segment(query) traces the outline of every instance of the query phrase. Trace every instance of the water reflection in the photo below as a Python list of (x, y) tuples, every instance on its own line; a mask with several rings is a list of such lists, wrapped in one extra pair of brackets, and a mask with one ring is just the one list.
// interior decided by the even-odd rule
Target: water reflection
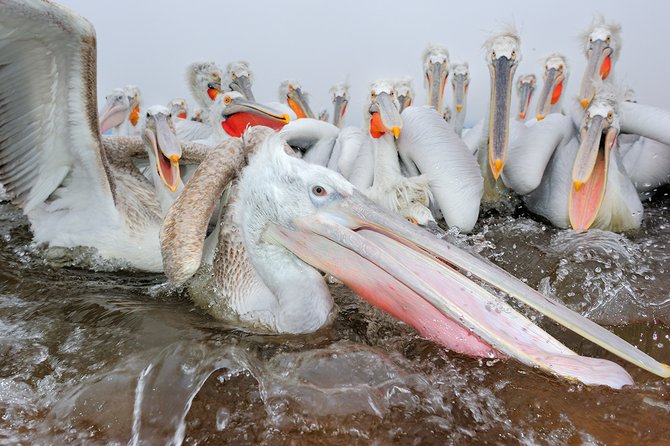
[[(616, 443), (656, 444), (670, 437), (670, 384), (631, 366), (625, 365), (638, 384), (622, 391), (587, 387), (556, 379), (514, 362), (476, 360), (448, 353), (366, 304), (341, 285), (331, 285), (340, 311), (334, 324), (310, 336), (273, 336), (253, 334), (212, 319), (194, 306), (185, 295), (163, 289), (161, 275), (96, 271), (56, 265), (31, 245), (26, 222), (11, 205), (0, 206), (0, 444), (30, 443), (143, 444), (181, 443), (192, 444), (390, 444), (498, 443), (543, 444)], [(615, 327), (614, 332), (661, 360), (670, 363), (670, 274), (667, 270), (670, 219), (668, 189), (657, 192), (640, 231), (623, 235), (594, 231), (583, 234), (556, 230), (525, 215), (486, 215), (472, 236), (449, 233), (450, 240), (470, 248), (592, 318)], [(608, 353), (536, 315), (531, 317), (577, 352), (614, 359)]]

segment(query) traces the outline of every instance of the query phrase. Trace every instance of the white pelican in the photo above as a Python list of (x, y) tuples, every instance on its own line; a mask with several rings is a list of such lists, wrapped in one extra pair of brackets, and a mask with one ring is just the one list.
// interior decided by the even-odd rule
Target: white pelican
[(183, 98), (174, 98), (168, 103), (167, 107), (174, 120), (175, 119), (187, 119), (188, 113), (188, 106), (186, 100)]
[(141, 94), (138, 87), (128, 84), (125, 88), (115, 88), (110, 94), (106, 96), (106, 103), (103, 107), (100, 113), (100, 132), (104, 133), (111, 128), (113, 136), (131, 136), (139, 134), (139, 129), (138, 124), (140, 120)]
[(452, 123), (455, 132), (461, 137), (465, 118), (467, 105), (467, 95), (470, 79), (469, 70), (469, 66), (467, 62), (462, 63), (458, 62), (451, 65), (452, 75), (453, 101), (453, 109), (455, 110), (455, 114)]
[[(618, 365), (610, 361), (579, 356), (479, 284), (485, 281), (628, 361), (662, 377), (670, 377), (670, 367), (659, 362), (594, 323), (532, 289), (499, 268), (432, 235), (372, 203), (339, 174), (290, 156), (278, 134), (263, 139), (264, 129), (255, 129), (256, 135), (245, 136), (247, 148), (231, 146), (227, 151), (211, 151), (168, 213), (160, 234), (166, 274), (171, 284), (182, 285), (197, 273), (198, 281), (212, 286), (192, 285), (189, 295), (201, 306), (218, 318), (232, 319), (257, 331), (287, 333), (310, 333), (331, 322), (334, 309), (333, 299), (320, 271), (332, 274), (369, 302), (416, 328), (422, 335), (454, 351), (473, 356), (512, 357), (528, 365), (585, 383), (619, 388), (632, 383), (632, 378)], [(228, 203), (218, 222), (220, 236), (212, 248), (212, 237), (205, 246), (206, 226), (213, 208), (230, 182), (234, 180)], [(250, 160), (238, 181), (234, 181), (246, 155)], [(256, 150), (253, 139), (262, 140)]]
[[(162, 271), (158, 234), (162, 219), (161, 194), (168, 191), (177, 192), (180, 186), (179, 163), (181, 152), (167, 108), (159, 106), (148, 109), (143, 125), (142, 138), (114, 137), (100, 139), (96, 106), (96, 62), (95, 31), (87, 20), (51, 2), (3, 0), (0, 4), (0, 103), (11, 104), (13, 112), (0, 114), (0, 179), (14, 203), (20, 206), (30, 221), (35, 241), (54, 247), (89, 247), (95, 249), (99, 257), (119, 261), (125, 266), (152, 271)], [(131, 157), (144, 150), (152, 160), (155, 181), (153, 185), (134, 168)], [(26, 93), (41, 99), (26, 102)], [(15, 88), (19, 82), (25, 89)]]
[(423, 70), (426, 77), (425, 85), (428, 90), (428, 104), (440, 113), (442, 113), (442, 99), (444, 95), (444, 88), (447, 84), (447, 77), (449, 77), (449, 52), (445, 47), (437, 45), (430, 45), (423, 53)]
[(203, 121), (203, 113), (204, 113), (202, 108), (198, 107), (193, 109), (191, 115), (190, 120), (195, 122), (199, 122), (202, 123)]
[(331, 87), (330, 92), (333, 104), (333, 123), (337, 128), (342, 128), (344, 122), (344, 118), (349, 100), (349, 85), (345, 83), (337, 83)]
[(518, 75), (517, 84), (517, 95), (519, 99), (518, 113), (517, 118), (521, 122), (525, 121), (529, 111), (532, 98), (536, 85), (536, 77), (534, 74)]
[(442, 113), (443, 99), (444, 90), (449, 73), (449, 55), (448, 51), (445, 47), (437, 45), (430, 45), (424, 52), (422, 57), (424, 69), (425, 83), (427, 89), (428, 97), (427, 105), (434, 107), (440, 113)]
[(224, 89), (230, 89), (239, 92), (247, 99), (251, 101), (256, 101), (251, 88), (253, 83), (253, 74), (247, 61), (236, 61), (228, 64), (226, 69), (225, 80), (223, 84)]
[(591, 26), (583, 33), (582, 37), (584, 53), (587, 58), (587, 65), (580, 85), (579, 100), (584, 109), (588, 106), (595, 93), (595, 82), (607, 79), (611, 74), (615, 63), (619, 56), (619, 51), (621, 47), (621, 26), (613, 22), (609, 22), (602, 16), (596, 16), (593, 20)]
[(557, 53), (553, 53), (546, 58), (543, 78), (544, 86), (539, 95), (536, 110), (536, 117), (539, 122), (550, 113), (562, 113), (562, 100), (564, 96), (563, 92), (567, 91), (567, 83), (569, 74), (567, 61), (564, 55)]
[(414, 99), (414, 91), (412, 85), (412, 81), (411, 77), (407, 76), (402, 78), (398, 79), (394, 82), (394, 88), (395, 94), (399, 104), (399, 112), (401, 113), (406, 108), (412, 106)]
[(280, 103), (288, 105), (297, 119), (306, 118), (311, 118), (316, 119), (316, 115), (312, 111), (308, 102), (308, 96), (302, 89), (301, 85), (297, 81), (291, 80), (286, 80), (281, 83), (279, 89), (279, 99)]
[[(209, 111), (213, 103), (222, 90), (222, 71), (214, 62), (196, 62), (188, 66), (186, 72), (186, 77), (188, 86), (192, 94), (199, 106), (203, 111), (204, 116), (209, 116)], [(178, 120), (176, 123), (177, 134), (180, 141), (186, 141), (203, 140), (211, 137), (213, 132), (213, 128), (204, 123), (194, 121)]]
[(498, 180), (503, 170), (505, 164), (510, 137), (510, 109), (511, 95), (514, 73), (521, 59), (519, 35), (514, 28), (510, 27), (500, 32), (491, 36), (484, 42), (485, 56), (491, 77), (491, 88), (489, 112), (477, 125), (464, 135), (464, 140), (472, 152), (476, 154), (484, 181), (484, 188), (483, 201), (488, 204), (494, 204), (501, 201), (506, 194), (504, 187)]

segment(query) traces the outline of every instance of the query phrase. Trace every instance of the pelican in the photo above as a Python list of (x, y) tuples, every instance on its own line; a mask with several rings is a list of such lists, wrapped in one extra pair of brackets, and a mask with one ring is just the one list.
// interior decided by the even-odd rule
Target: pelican
[(236, 62), (232, 62), (227, 65), (224, 86), (226, 89), (230, 89), (239, 92), (247, 99), (251, 101), (256, 101), (251, 88), (253, 83), (253, 74), (247, 61), (237, 61)]
[(485, 50), (485, 59), (488, 65), (491, 78), (491, 88), (489, 114), (464, 136), (464, 140), (472, 152), (476, 154), (484, 181), (484, 188), (483, 201), (487, 204), (494, 204), (501, 201), (506, 194), (505, 188), (498, 180), (504, 169), (510, 137), (510, 109), (512, 82), (517, 66), (521, 59), (520, 46), (520, 37), (514, 28), (510, 27), (486, 39), (483, 46)]
[(451, 65), (453, 75), (452, 78), (452, 86), (454, 95), (453, 100), (453, 108), (455, 112), (454, 118), (452, 124), (456, 133), (461, 137), (466, 113), (467, 101), (467, 93), (470, 81), (469, 66), (467, 62), (463, 63), (458, 62)]
[(182, 98), (174, 98), (168, 103), (167, 107), (169, 111), (173, 118), (187, 119), (188, 111), (188, 106), (186, 100)]
[[(166, 274), (172, 285), (187, 284), (192, 300), (218, 318), (231, 319), (255, 331), (281, 333), (311, 333), (332, 321), (335, 305), (320, 270), (334, 275), (367, 301), (416, 328), (422, 335), (454, 351), (472, 356), (513, 358), (556, 375), (588, 384), (619, 388), (634, 383), (625, 369), (610, 361), (579, 356), (480, 285), (483, 281), (528, 305), (628, 361), (662, 377), (670, 377), (670, 369), (603, 328), (536, 291), (499, 268), (432, 235), (373, 203), (335, 172), (290, 156), (279, 135), (268, 135), (266, 129), (252, 129), (244, 138), (246, 145), (232, 143), (223, 150), (211, 152), (170, 209), (161, 230), (161, 243)], [(218, 221), (219, 240), (205, 239), (208, 219), (228, 184), (233, 183), (228, 202)]]
[[(188, 66), (186, 72), (187, 83), (190, 90), (198, 105), (203, 111), (204, 115), (208, 117), (210, 108), (222, 90), (222, 71), (214, 62), (196, 62)], [(214, 129), (208, 125), (204, 123), (193, 121), (181, 120), (176, 123), (177, 135), (181, 141), (205, 140), (211, 137)]]
[(329, 114), (329, 113), (326, 108), (322, 108), (319, 113), (318, 116), (318, 118), (320, 121), (329, 122), (330, 119)]
[[(366, 193), (379, 203), (423, 225), (435, 220), (427, 207), (429, 199), (441, 211), (448, 226), (458, 227), (465, 232), (471, 231), (477, 220), (482, 192), (482, 179), (476, 162), (467, 147), (438, 113), (430, 107), (407, 107), (401, 115), (391, 82), (379, 81), (372, 85), (366, 117), (374, 152), (374, 183)], [(405, 173), (409, 178), (405, 177), (398, 162), (399, 154)]]
[(104, 133), (111, 129), (114, 136), (130, 136), (138, 134), (138, 124), (140, 120), (141, 96), (139, 88), (133, 85), (127, 85), (126, 87), (114, 89), (110, 94), (106, 96), (106, 103), (100, 113), (100, 132)]
[(528, 74), (524, 75), (520, 75), (517, 80), (517, 93), (519, 100), (519, 112), (517, 118), (521, 122), (525, 121), (526, 117), (528, 116), (528, 112), (530, 108), (531, 99), (535, 89), (536, 83), (536, 76), (533, 74)]
[(450, 123), (452, 118), (452, 114), (451, 109), (449, 106), (445, 106), (444, 110), (442, 115), (445, 122)]
[(434, 107), (441, 114), (444, 90), (449, 73), (449, 54), (447, 48), (437, 45), (431, 45), (424, 51), (422, 59), (424, 66), (425, 82), (428, 92), (428, 100), (427, 105)]
[(344, 122), (344, 118), (349, 100), (349, 85), (345, 83), (337, 83), (331, 87), (330, 92), (333, 104), (333, 123), (337, 128), (342, 128)]
[(203, 109), (201, 108), (196, 108), (192, 111), (190, 120), (195, 122), (199, 122), (202, 123), (203, 121)]
[(561, 105), (563, 97), (563, 93), (567, 88), (567, 83), (569, 74), (567, 61), (564, 55), (557, 53), (553, 53), (546, 58), (545, 63), (545, 68), (543, 77), (544, 85), (539, 97), (536, 110), (536, 117), (539, 122), (550, 113), (562, 113)]
[[(1, 0), (0, 5), (0, 104), (11, 104), (13, 113), (0, 113), (0, 179), (11, 199), (29, 219), (35, 242), (53, 247), (86, 247), (94, 249), (99, 257), (123, 266), (152, 271), (162, 271), (158, 233), (162, 217), (161, 204), (167, 204), (160, 194), (178, 192), (180, 187), (179, 162), (181, 152), (167, 108), (159, 106), (148, 109), (143, 123), (142, 138), (115, 137), (100, 139), (96, 106), (96, 63), (95, 30), (87, 20), (51, 2)], [(153, 185), (135, 169), (131, 159), (137, 151), (145, 151), (152, 160)], [(26, 100), (26, 94), (40, 99)], [(14, 88), (19, 82), (25, 89)]]
[(291, 80), (286, 80), (281, 83), (279, 89), (279, 100), (282, 104), (287, 103), (297, 119), (306, 118), (311, 118), (315, 119), (316, 115), (312, 111), (308, 103), (308, 95), (303, 91), (301, 86), (297, 81)]
[(394, 89), (399, 105), (399, 112), (401, 113), (406, 108), (412, 106), (414, 98), (414, 91), (412, 85), (412, 81), (411, 77), (407, 76), (394, 81)]
[(587, 65), (580, 85), (579, 100), (585, 110), (594, 96), (595, 92), (594, 81), (603, 81), (609, 77), (619, 56), (619, 51), (621, 47), (621, 26), (613, 22), (609, 22), (602, 16), (596, 16), (588, 30), (583, 33), (582, 37), (584, 53), (587, 58)]

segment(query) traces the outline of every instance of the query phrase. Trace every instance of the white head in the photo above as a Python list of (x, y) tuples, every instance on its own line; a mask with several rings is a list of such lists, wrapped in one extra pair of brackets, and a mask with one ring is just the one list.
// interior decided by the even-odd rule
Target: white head
[(517, 94), (519, 98), (519, 110), (518, 119), (524, 121), (528, 113), (530, 104), (536, 85), (536, 78), (535, 74), (527, 74), (518, 76), (517, 81)]
[(226, 68), (226, 72), (224, 89), (230, 89), (241, 93), (248, 99), (254, 101), (255, 99), (251, 87), (252, 87), (254, 78), (248, 62), (244, 61), (236, 61), (228, 64)]
[(130, 100), (125, 90), (121, 88), (115, 88), (111, 93), (106, 96), (106, 102), (99, 114), (99, 120), (100, 132), (104, 133), (111, 128), (115, 128), (122, 124), (129, 117), (131, 109), (130, 104)]
[(410, 76), (406, 76), (399, 79), (395, 80), (394, 85), (395, 95), (398, 101), (400, 108), (400, 114), (406, 108), (411, 106), (414, 100), (414, 92), (412, 84), (412, 79)]
[(304, 92), (299, 82), (292, 80), (285, 80), (280, 84), (279, 91), (279, 101), (282, 103), (287, 103), (296, 115), (298, 119), (305, 118), (311, 118), (315, 119), (316, 115), (312, 111), (309, 105), (309, 98), (308, 93)]
[(136, 127), (139, 121), (141, 112), (142, 98), (140, 90), (137, 86), (133, 85), (127, 85), (124, 89), (129, 99), (130, 109), (130, 114), (128, 119), (133, 127)]
[(467, 101), (467, 93), (470, 81), (469, 70), (469, 64), (466, 62), (458, 62), (456, 63), (452, 63), (451, 67), (452, 75), (452, 85), (454, 97), (453, 102), (456, 113), (462, 113)]
[(349, 85), (343, 82), (335, 84), (331, 87), (330, 92), (334, 108), (333, 124), (338, 127), (342, 126), (349, 99)]
[(442, 109), (442, 103), (444, 91), (449, 73), (449, 55), (448, 51), (445, 47), (437, 45), (430, 45), (424, 52), (422, 57), (425, 77), (425, 82), (428, 92), (428, 105), (434, 107), (439, 113)]
[(618, 58), (621, 47), (621, 26), (616, 23), (607, 21), (602, 15), (594, 17), (591, 26), (579, 37), (582, 42), (585, 56), (587, 57), (587, 66), (580, 86), (579, 99), (583, 107), (586, 108), (595, 94), (594, 81), (607, 79), (614, 67), (614, 64)]
[(192, 94), (200, 106), (204, 109), (208, 109), (221, 91), (222, 71), (214, 62), (198, 62), (188, 66), (186, 73), (187, 83)]
[(374, 138), (378, 138), (385, 134), (393, 134), (395, 138), (398, 138), (402, 127), (402, 120), (400, 116), (400, 106), (396, 97), (393, 81), (385, 80), (379, 80), (370, 85), (370, 93), (364, 113), (366, 124), (369, 124), (369, 129), (370, 135)]
[(184, 98), (174, 98), (168, 103), (167, 107), (170, 113), (172, 114), (173, 118), (177, 118), (186, 119), (188, 112), (188, 106)]
[(163, 184), (172, 192), (176, 191), (180, 184), (180, 176), (179, 161), (181, 157), (181, 149), (176, 134), (170, 111), (165, 106), (155, 105), (147, 109), (142, 130), (142, 134), (146, 149), (150, 159), (150, 163)]
[(539, 97), (536, 111), (537, 121), (541, 120), (550, 113), (555, 112), (560, 112), (560, 105), (567, 87), (567, 82), (569, 73), (567, 59), (562, 53), (551, 53), (545, 60), (544, 74), (543, 77), (544, 85)]

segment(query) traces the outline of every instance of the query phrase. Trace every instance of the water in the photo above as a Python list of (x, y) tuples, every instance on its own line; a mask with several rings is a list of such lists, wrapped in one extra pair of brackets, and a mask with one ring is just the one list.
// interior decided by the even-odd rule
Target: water
[[(55, 265), (32, 246), (26, 221), (12, 205), (0, 205), (0, 444), (240, 444), (473, 444), (667, 444), (670, 438), (670, 383), (624, 363), (637, 385), (620, 391), (588, 387), (554, 378), (513, 361), (478, 360), (452, 354), (417, 336), (413, 330), (368, 306), (342, 285), (330, 285), (340, 310), (334, 324), (308, 336), (260, 336), (215, 320), (193, 306), (186, 295), (165, 291), (161, 275), (98, 271)], [(611, 327), (617, 334), (662, 361), (670, 364), (670, 220), (668, 188), (655, 192), (642, 229), (626, 236), (595, 231), (580, 235), (556, 229), (519, 211), (513, 216), (492, 213), (483, 217), (473, 235), (447, 234), (450, 240), (470, 247), (544, 292), (563, 300), (575, 310)], [(614, 359), (599, 348), (534, 314), (534, 320), (579, 353)]]

